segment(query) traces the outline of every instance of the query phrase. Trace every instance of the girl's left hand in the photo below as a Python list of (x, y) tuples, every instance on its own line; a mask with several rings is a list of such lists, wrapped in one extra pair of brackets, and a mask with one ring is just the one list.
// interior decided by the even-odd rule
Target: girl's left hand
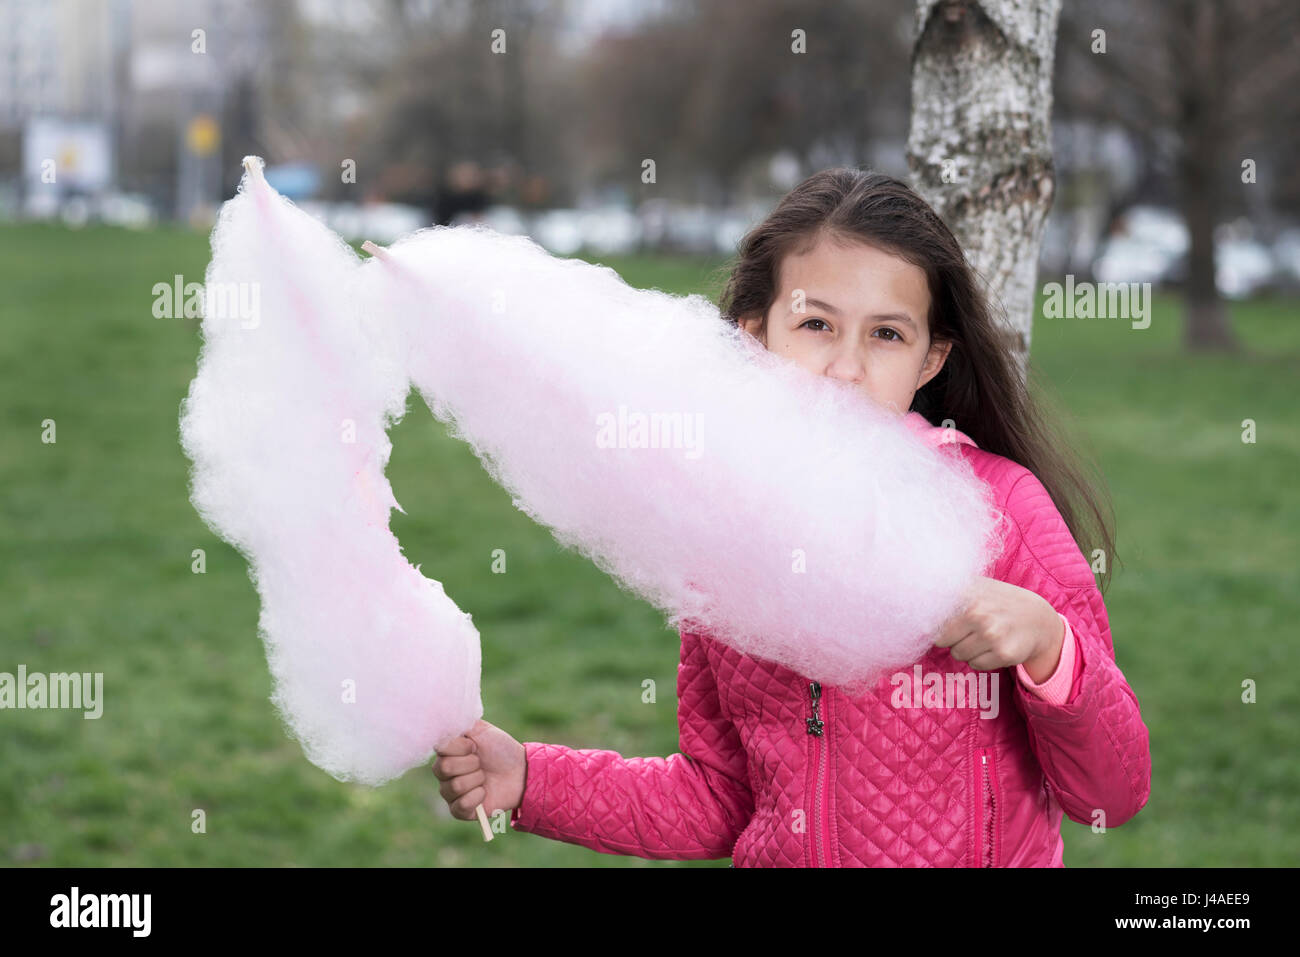
[(971, 599), (963, 610), (944, 623), (936, 633), (935, 647), (948, 647), (954, 659), (967, 662), (972, 669), (986, 671), (1022, 664), (1035, 682), (1045, 680), (1056, 669), (1064, 637), (1064, 625), (1052, 605), (1036, 592), (981, 575)]

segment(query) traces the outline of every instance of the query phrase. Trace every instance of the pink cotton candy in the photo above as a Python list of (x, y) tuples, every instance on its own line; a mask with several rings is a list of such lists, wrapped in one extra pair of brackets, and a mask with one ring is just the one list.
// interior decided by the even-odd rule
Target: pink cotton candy
[[(253, 163), (239, 194), (223, 207), (213, 238), (202, 356), (182, 414), (182, 442), (193, 463), (192, 500), (210, 526), (246, 556), (263, 605), (259, 624), (275, 683), (274, 701), (311, 761), (340, 779), (380, 784), (429, 759), (439, 743), (467, 731), (481, 715), (479, 637), (468, 614), (406, 561), (387, 521), (395, 500), (383, 474), (391, 448), (385, 429), (402, 416), (411, 383), (527, 514), (665, 614), (669, 625), (696, 630), (850, 693), (924, 655), (938, 626), (963, 606), (970, 587), (997, 557), (1001, 537), (991, 492), (952, 448), (929, 449), (894, 415), (858, 392), (771, 355), (722, 319), (708, 299), (631, 288), (607, 267), (553, 257), (530, 240), (472, 226), (421, 230), (364, 265), (338, 237), (270, 189)], [(258, 290), (259, 320), (219, 315), (210, 296), (227, 284)]]
[[(431, 758), (436, 745), (467, 730), (481, 715), (479, 638), (470, 616), (407, 562), (388, 526), (389, 508), (398, 507), (384, 473), (391, 448), (385, 427), (403, 414), (409, 385), (385, 323), (372, 323), (356, 309), (355, 292), (361, 261), (337, 236), (268, 187), (257, 162), (250, 162), (238, 195), (224, 205), (212, 236), (213, 258), (206, 275), (207, 304), (199, 369), (182, 408), (181, 441), (192, 462), (192, 500), (210, 527), (244, 554), (261, 599), (260, 631), (275, 684), (272, 701), (311, 761), (335, 777), (376, 786)], [(226, 309), (231, 303), (256, 304), (256, 310)]]
[(411, 378), (439, 418), (471, 446), (518, 507), (628, 588), (666, 612), (670, 625), (700, 629), (748, 654), (776, 661), (810, 678), (858, 692), (888, 671), (913, 663), (933, 645), (932, 632), (965, 604), (968, 589), (998, 556), (999, 518), (989, 490), (958, 455), (927, 447), (895, 415), (858, 392), (770, 354), (725, 321), (707, 299), (632, 288), (607, 267), (553, 257), (529, 239), (467, 226), (423, 230), (389, 248), (380, 266), (361, 275), (363, 310), (402, 322)]

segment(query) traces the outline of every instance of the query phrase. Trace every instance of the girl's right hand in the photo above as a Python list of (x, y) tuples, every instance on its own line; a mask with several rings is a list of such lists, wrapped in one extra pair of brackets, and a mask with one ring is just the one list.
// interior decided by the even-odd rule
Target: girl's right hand
[(511, 811), (521, 804), (526, 781), (526, 753), (523, 745), (506, 732), (481, 719), (465, 734), (452, 739), (444, 744), (432, 766), (435, 776), (441, 781), (440, 794), (448, 802), (453, 817), (464, 820), (476, 819), (475, 808), (481, 803), (489, 816), (498, 810)]

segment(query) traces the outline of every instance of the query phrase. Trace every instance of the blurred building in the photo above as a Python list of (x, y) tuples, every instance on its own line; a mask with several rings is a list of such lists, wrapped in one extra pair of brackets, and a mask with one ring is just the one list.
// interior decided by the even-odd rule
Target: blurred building
[(0, 128), (18, 128), (36, 114), (58, 114), (70, 118), (85, 119), (110, 117), (117, 106), (116, 67), (129, 25), (129, 0), (0, 0)]

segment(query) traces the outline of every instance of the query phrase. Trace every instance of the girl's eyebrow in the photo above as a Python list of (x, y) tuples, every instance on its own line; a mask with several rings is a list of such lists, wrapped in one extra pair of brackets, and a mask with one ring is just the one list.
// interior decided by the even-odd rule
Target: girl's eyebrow
[[(879, 314), (869, 317), (876, 320), (889, 320), (901, 322), (910, 326), (915, 330), (917, 327), (915, 321), (908, 315), (901, 313), (889, 313), (885, 314)], [(803, 301), (809, 305), (836, 315), (840, 315), (840, 310), (830, 304), (816, 298), (808, 297)]]

